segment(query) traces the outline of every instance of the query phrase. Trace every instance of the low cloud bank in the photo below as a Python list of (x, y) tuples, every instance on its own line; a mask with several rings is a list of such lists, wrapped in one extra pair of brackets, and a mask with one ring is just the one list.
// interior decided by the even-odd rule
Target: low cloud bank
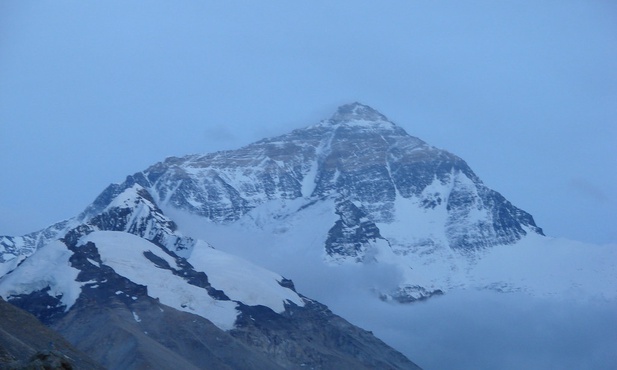
[(286, 266), (278, 263), (278, 268), (295, 281), (298, 291), (327, 305), (337, 314), (365, 329), (373, 331), (375, 335), (403, 353), (426, 370), (457, 369), (546, 370), (613, 369), (617, 369), (617, 301), (572, 296), (567, 298), (545, 297), (533, 297), (524, 293), (500, 293), (492, 291), (460, 290), (412, 304), (402, 304), (380, 301), (374, 291), (393, 286), (400, 277), (386, 266), (362, 266), (353, 265), (330, 267), (311, 261), (317, 257), (304, 255), (304, 263), (300, 266), (300, 258), (288, 258)]
[[(380, 301), (375, 291), (392, 289), (401, 279), (395, 268), (383, 264), (327, 266), (323, 262), (322, 250), (308, 244), (286, 248), (277, 244), (269, 233), (257, 234), (250, 238), (236, 233), (213, 233), (212, 226), (188, 219), (194, 224), (189, 234), (211, 241), (222, 250), (239, 255), (292, 279), (299, 293), (328, 305), (332, 311), (364, 329), (373, 331), (375, 335), (403, 353), (426, 370), (457, 369), (544, 370), (617, 369), (617, 301), (585, 298), (573, 295), (567, 298), (539, 298), (520, 293), (503, 293), (469, 290), (451, 291), (442, 296), (411, 304), (401, 304)], [(291, 246), (298, 237), (292, 235), (288, 241)], [(181, 222), (184, 227), (191, 226), (189, 222)], [(322, 241), (314, 240), (315, 245), (322, 245)]]
[(411, 305), (389, 304), (377, 301), (356, 301), (348, 296), (342, 296), (338, 299), (323, 298), (333, 310), (354, 323), (374, 332), (378, 337), (399, 350), (427, 370), (438, 369), (617, 369), (617, 302), (597, 301), (580, 302), (572, 300), (535, 298), (519, 293), (511, 294), (471, 291), (459, 291)]
[(426, 370), (455, 369), (543, 370), (617, 369), (617, 302), (572, 296), (567, 298), (540, 298), (521, 293), (503, 293), (469, 290), (448, 292), (443, 296), (411, 304), (401, 304), (379, 300), (375, 291), (386, 290), (396, 285), (400, 278), (395, 270), (385, 265), (360, 265), (326, 266), (319, 260), (321, 256), (313, 252), (288, 254), (265, 249), (254, 254), (252, 259), (294, 280), (299, 292), (329, 306), (332, 311), (364, 329), (373, 331), (376, 336), (403, 353)]

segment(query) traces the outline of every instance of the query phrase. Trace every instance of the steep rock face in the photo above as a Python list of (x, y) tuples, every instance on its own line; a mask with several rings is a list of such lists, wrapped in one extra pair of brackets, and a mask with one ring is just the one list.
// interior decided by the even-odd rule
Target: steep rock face
[(325, 243), (327, 255), (335, 259), (341, 256), (345, 258), (352, 257), (359, 262), (363, 261), (371, 245), (379, 241), (385, 241), (375, 223), (370, 220), (366, 213), (359, 208), (352, 202), (348, 200), (344, 200), (336, 203), (336, 214), (340, 216), (328, 233), (328, 237)]

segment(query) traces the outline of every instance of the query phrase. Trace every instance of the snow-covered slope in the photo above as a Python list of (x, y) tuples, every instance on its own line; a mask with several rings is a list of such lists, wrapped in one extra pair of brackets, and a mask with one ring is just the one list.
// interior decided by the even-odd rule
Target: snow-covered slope
[[(137, 184), (116, 196), (100, 213), (83, 224), (67, 232), (62, 239), (52, 241), (42, 247), (0, 280), (0, 295), (7, 299), (43, 290), (51, 297), (58, 298), (58, 304), (67, 312), (78, 298), (84, 286), (91, 288), (95, 283), (78, 279), (81, 270), (72, 266), (70, 259), (75, 255), (70, 249), (78, 250), (89, 243), (96, 249), (96, 258), (86, 258), (89, 263), (99, 268), (110, 267), (117, 274), (136, 284), (146, 286), (150, 297), (157, 298), (163, 303), (174, 308), (194, 313), (208, 319), (224, 330), (232, 329), (239, 313), (236, 309), (237, 302), (251, 306), (262, 305), (280, 313), (285, 310), (285, 304), (304, 305), (303, 299), (289, 287), (283, 286), (284, 278), (238, 257), (214, 249), (205, 242), (184, 237), (174, 231), (175, 225), (167, 218), (148, 200), (147, 192)], [(236, 298), (219, 299), (212, 297), (204, 287), (187, 279), (189, 269), (194, 273), (202, 273), (217, 284), (211, 287)], [(190, 264), (175, 253), (186, 253), (196, 247), (197, 251), (189, 258)], [(126, 294), (120, 288), (116, 294)]]
[[(177, 264), (175, 259), (147, 240), (124, 232), (106, 231), (99, 231), (88, 234), (80, 240), (80, 246), (90, 242), (94, 244), (100, 254), (101, 264), (111, 267), (118, 274), (137, 284), (147, 286), (149, 296), (156, 299), (164, 304), (182, 311), (194, 313), (209, 320), (222, 329), (227, 330), (232, 329), (239, 313), (236, 309), (237, 303), (230, 300), (218, 300), (208, 294), (203, 287), (188, 284), (184, 278), (174, 272), (182, 270)], [(116, 294), (128, 294), (122, 290), (117, 290)], [(95, 264), (100, 264), (96, 261), (91, 262)]]
[(76, 301), (79, 296), (83, 283), (76, 280), (80, 271), (70, 265), (69, 260), (72, 254), (63, 242), (57, 240), (50, 243), (22, 263), (14, 272), (3, 277), (0, 286), (0, 296), (6, 299), (12, 296), (22, 295), (45, 290), (50, 297), (58, 298), (58, 305), (63, 307), (66, 312)]

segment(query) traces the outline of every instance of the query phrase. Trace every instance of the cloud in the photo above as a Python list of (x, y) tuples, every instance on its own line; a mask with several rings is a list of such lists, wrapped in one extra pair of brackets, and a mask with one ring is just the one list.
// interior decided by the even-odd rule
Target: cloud
[(482, 291), (452, 291), (443, 296), (412, 304), (400, 304), (380, 301), (374, 291), (394, 286), (401, 279), (394, 269), (384, 265), (376, 266), (341, 265), (336, 267), (324, 265), (319, 259), (321, 255), (315, 252), (288, 256), (275, 249), (255, 251), (270, 259), (270, 268), (283, 274), (294, 281), (299, 292), (328, 306), (334, 313), (367, 330), (373, 331), (376, 336), (401, 352), (425, 369), (504, 369), (538, 369), (609, 369), (617, 366), (617, 302), (588, 300), (545, 298), (534, 297), (521, 293), (501, 293)]
[(599, 187), (593, 183), (579, 177), (571, 178), (569, 184), (570, 187), (583, 197), (596, 201), (599, 203), (603, 203), (611, 200), (609, 196)]
[[(323, 245), (323, 240), (315, 238), (313, 244), (287, 248), (281, 236), (279, 246), (270, 229), (230, 228), (215, 225), (179, 211), (165, 210), (177, 222), (182, 232), (209, 241), (217, 248), (241, 256), (293, 280), (299, 293), (327, 305), (334, 313), (367, 330), (427, 370), (450, 369), (565, 369), (604, 369), (617, 368), (617, 302), (574, 297), (566, 298), (539, 298), (520, 293), (500, 293), (485, 291), (464, 290), (447, 292), (444, 296), (413, 304), (401, 304), (380, 301), (374, 291), (396, 286), (400, 280), (397, 270), (385, 264), (375, 265), (344, 264), (339, 266), (330, 266), (323, 263), (323, 249), (315, 246)], [(308, 231), (318, 229), (317, 217), (311, 225), (302, 224)], [(303, 239), (288, 230), (289, 243)]]
[(222, 141), (225, 142), (232, 142), (236, 140), (236, 136), (233, 131), (229, 128), (225, 126), (219, 125), (211, 126), (207, 127), (204, 131), (204, 135), (207, 141), (215, 143)]
[(334, 311), (356, 324), (374, 332), (377, 336), (402, 352), (425, 369), (595, 369), (615, 368), (617, 364), (617, 302), (561, 300), (530, 297), (522, 293), (511, 294), (471, 291), (457, 291), (423, 302), (409, 305), (389, 304), (375, 300), (365, 301), (359, 297), (342, 296), (337, 300), (326, 301)]

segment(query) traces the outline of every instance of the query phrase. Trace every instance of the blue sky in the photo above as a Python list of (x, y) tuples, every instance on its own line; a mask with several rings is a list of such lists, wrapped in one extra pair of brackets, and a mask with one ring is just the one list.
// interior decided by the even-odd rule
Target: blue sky
[[(20, 235), (79, 214), (105, 187), (168, 157), (233, 148), (326, 119), (342, 104), (357, 101), (370, 105), (415, 136), (462, 157), (488, 186), (498, 191), (517, 206), (531, 213), (547, 235), (597, 243), (617, 243), (617, 2), (607, 0), (511, 1), (267, 1), (63, 1), (1, 0), (0, 11), (0, 235)], [(388, 316), (378, 309), (357, 310), (366, 301), (340, 302), (334, 289), (327, 304), (356, 323), (366, 314), (374, 332), (429, 369), (460, 367), (479, 368), (603, 368), (615, 363), (615, 303), (527, 301), (516, 296), (447, 296), (424, 305), (388, 307)], [(303, 287), (302, 292), (317, 296), (319, 287)]]
[(258, 139), (306, 126), (328, 117), (340, 104), (357, 101), (370, 105), (415, 136), (464, 158), (485, 183), (531, 214), (548, 235), (598, 243), (617, 242), (617, 195), (617, 4), (609, 1), (481, 1), (457, 2), (398, 1), (380, 2), (358, 1), (269, 2), (159, 1), (7, 1), (0, 2), (0, 180), (0, 235), (24, 234), (78, 214), (108, 185), (167, 157), (235, 148)]

